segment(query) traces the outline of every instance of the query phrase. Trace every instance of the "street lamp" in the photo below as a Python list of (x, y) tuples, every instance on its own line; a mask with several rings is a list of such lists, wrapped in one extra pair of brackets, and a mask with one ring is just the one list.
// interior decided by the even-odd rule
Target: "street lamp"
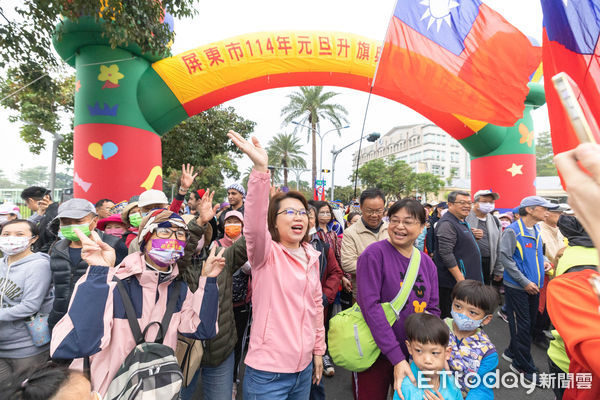
[[(329, 133), (334, 131), (338, 131), (342, 129), (346, 129), (350, 127), (350, 125), (347, 125), (340, 128), (334, 128), (327, 131), (323, 134), (321, 136), (321, 134), (318, 129), (315, 129), (315, 131), (319, 137), (320, 141), (320, 160), (319, 164), (320, 176), (320, 180), (323, 180), (323, 171), (322, 173), (323, 167), (322, 163), (323, 149), (323, 143), (325, 136)], [(308, 129), (312, 129), (312, 127), (305, 125), (302, 124), (296, 121), (292, 121), (292, 123), (298, 126), (304, 127)], [(313, 182), (313, 187), (317, 185)]]
[[(334, 182), (335, 166), (335, 162), (337, 157), (342, 151), (358, 142), (362, 140), (362, 137), (357, 140), (345, 146), (340, 149), (336, 150), (335, 145), (331, 151), (332, 155), (332, 165), (331, 172), (332, 176), (331, 183), (331, 201), (335, 201), (334, 194)], [(375, 132), (370, 134), (366, 138), (368, 142), (375, 142), (381, 135)], [(357, 157), (357, 169), (359, 161)]]

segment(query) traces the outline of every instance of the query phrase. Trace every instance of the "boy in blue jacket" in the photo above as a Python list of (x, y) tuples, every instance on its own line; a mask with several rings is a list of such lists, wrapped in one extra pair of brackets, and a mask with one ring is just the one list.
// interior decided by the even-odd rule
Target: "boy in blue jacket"
[[(425, 398), (426, 393), (434, 394), (445, 400), (463, 400), (461, 392), (457, 387), (451, 374), (445, 371), (445, 365), (450, 356), (449, 337), (449, 330), (446, 324), (435, 315), (423, 313), (413, 313), (405, 320), (406, 343), (411, 359), (411, 369), (416, 381), (416, 386), (410, 381), (409, 377), (405, 377), (401, 386), (403, 400), (421, 400)], [(401, 400), (399, 394), (395, 391), (393, 400)]]

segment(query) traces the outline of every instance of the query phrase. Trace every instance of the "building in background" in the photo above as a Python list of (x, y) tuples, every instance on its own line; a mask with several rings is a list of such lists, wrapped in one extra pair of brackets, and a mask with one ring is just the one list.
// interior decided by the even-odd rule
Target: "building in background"
[[(470, 179), (470, 160), (468, 154), (459, 143), (439, 127), (433, 124), (412, 124), (414, 125), (399, 126), (393, 128), (374, 143), (362, 148), (358, 164), (358, 168), (370, 161), (377, 159), (386, 159), (390, 157), (405, 161), (417, 173), (429, 172), (440, 177), (445, 180), (451, 177), (466, 180)], [(353, 153), (353, 165), (357, 166), (357, 153)]]

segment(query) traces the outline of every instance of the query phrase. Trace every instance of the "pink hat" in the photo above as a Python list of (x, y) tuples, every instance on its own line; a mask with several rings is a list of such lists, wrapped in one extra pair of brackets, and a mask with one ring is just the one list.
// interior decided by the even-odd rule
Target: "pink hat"
[(239, 219), (242, 223), (244, 222), (244, 218), (242, 213), (238, 211), (234, 210), (233, 210), (226, 213), (225, 216), (224, 220), (226, 220), (231, 217), (235, 217)]
[(120, 223), (124, 225), (124, 224), (121, 218), (121, 214), (114, 214), (102, 219), (98, 221), (97, 226), (98, 230), (104, 231), (105, 228), (108, 223), (112, 222), (116, 222)]

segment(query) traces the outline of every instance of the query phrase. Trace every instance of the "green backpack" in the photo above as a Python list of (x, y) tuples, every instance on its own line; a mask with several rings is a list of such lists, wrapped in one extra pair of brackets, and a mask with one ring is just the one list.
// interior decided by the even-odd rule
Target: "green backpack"
[[(351, 371), (361, 372), (372, 366), (379, 356), (381, 352), (376, 343), (357, 303), (355, 303), (352, 307), (338, 313), (329, 322), (328, 345), (329, 353), (335, 364)], [(420, 251), (414, 247), (406, 275), (400, 290), (391, 303), (380, 303), (383, 309), (387, 319), (391, 326), (395, 323), (407, 300), (417, 278), (421, 257)]]

